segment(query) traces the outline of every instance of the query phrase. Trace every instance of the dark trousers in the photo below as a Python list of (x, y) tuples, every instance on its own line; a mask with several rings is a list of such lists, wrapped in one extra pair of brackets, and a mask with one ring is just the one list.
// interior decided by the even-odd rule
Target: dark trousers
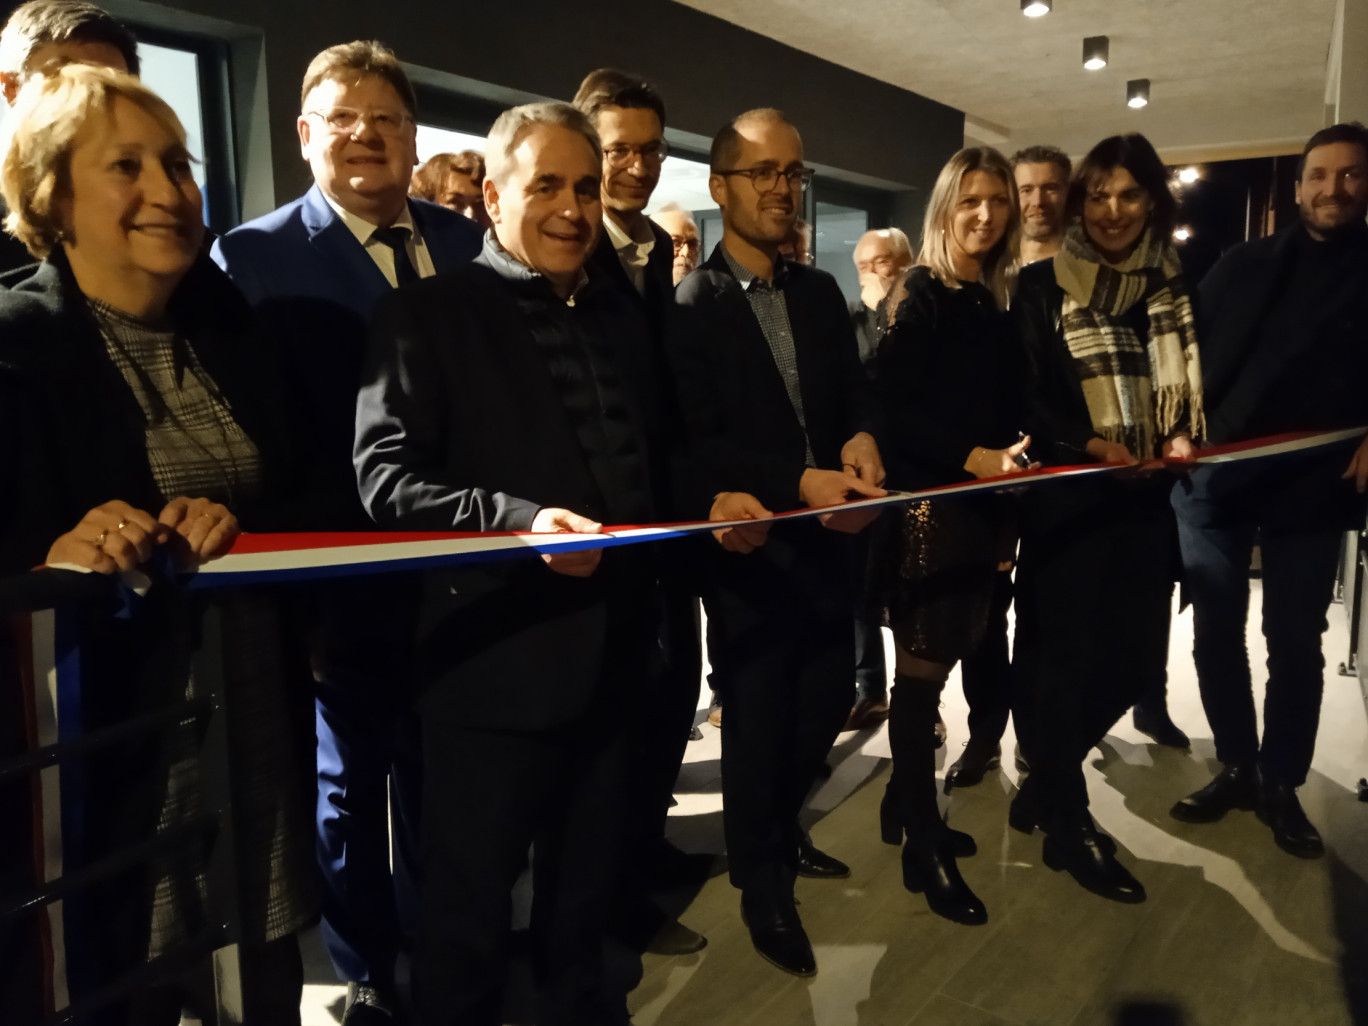
[[(1013, 601), (1012, 571), (999, 571), (996, 576), (985, 632), (975, 650), (961, 660), (962, 687), (968, 708), (968, 725), (970, 738), (975, 744), (990, 747), (1000, 741), (1013, 710), (1012, 674), (1008, 640), (1008, 613)], [(1017, 734), (1021, 738), (1023, 717), (1018, 715)]]
[[(1174, 493), (1186, 589), (1194, 613), (1194, 658), (1203, 705), (1216, 742), (1217, 756), (1225, 765), (1258, 762), (1262, 776), (1272, 783), (1293, 786), (1304, 784), (1314, 752), (1323, 689), (1324, 667), (1321, 638), (1327, 627), (1326, 612), (1332, 597), (1343, 532), (1336, 528), (1302, 532), (1259, 530), (1255, 524), (1226, 521), (1205, 503)], [(1261, 550), (1263, 586), (1262, 626), (1268, 653), (1262, 746), (1259, 740), (1246, 638), (1251, 554), (1256, 540)]]
[(424, 813), (422, 819), (422, 900), (415, 978), (416, 1021), (426, 1026), (498, 1026), (511, 942), (512, 890), (532, 846), (534, 900), (531, 926), (538, 1026), (599, 1026), (625, 1017), (625, 997), (604, 995), (603, 945), (606, 908), (616, 889), (623, 821), (626, 733), (610, 716), (594, 716), (555, 731), (523, 732), (475, 728), (431, 720), (424, 721)]
[[(414, 927), (421, 758), (418, 752), (419, 731), (410, 711), (413, 592), (406, 578), (374, 577), (330, 585), (317, 606), (318, 651), (316, 656), (317, 858), (324, 890), (322, 934), (335, 970), (341, 979), (391, 986), (398, 952), (410, 946)], [(391, 833), (393, 838), (393, 872), (391, 868)]]
[(1171, 591), (1176, 558), (1176, 536), (1168, 500), (1169, 478), (1153, 478), (1119, 482), (1080, 481), (1053, 485), (1025, 503), (1016, 587), (1016, 644), (1013, 669), (1031, 714), (1031, 744), (1026, 753), (1033, 770), (1027, 782), (1043, 812), (1047, 828), (1072, 826), (1085, 817), (1088, 801), (1082, 762), (1120, 716), (1166, 671)]
[(724, 710), (722, 733), (723, 814), (731, 881), (749, 900), (780, 901), (790, 898), (796, 873), (798, 817), (805, 797), (850, 710), (853, 651), (849, 539), (809, 523), (771, 531), (766, 545), (748, 556), (715, 552), (715, 580), (704, 600), (709, 622), (710, 659), (716, 668)]
[(869, 543), (867, 532), (856, 536), (852, 549), (854, 553), (853, 563), (857, 598), (854, 619), (856, 700), (888, 701), (888, 676), (879, 614), (865, 610), (867, 603), (863, 598), (865, 578), (869, 570)]

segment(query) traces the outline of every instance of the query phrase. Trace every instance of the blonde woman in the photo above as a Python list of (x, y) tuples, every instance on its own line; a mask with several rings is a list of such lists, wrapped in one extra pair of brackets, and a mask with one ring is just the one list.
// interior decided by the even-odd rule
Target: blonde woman
[[(940, 173), (928, 205), (917, 264), (893, 286), (887, 301), (889, 328), (878, 348), (876, 382), (884, 407), (891, 482), (905, 489), (997, 477), (1020, 470), (1029, 441), (1020, 439), (1020, 360), (1005, 311), (1017, 265), (1019, 217), (1013, 176), (1005, 157), (990, 148), (966, 148), (955, 155)], [(894, 764), (881, 812), (884, 840), (897, 844), (906, 836), (902, 857), (905, 887), (925, 894), (931, 910), (967, 925), (986, 922), (987, 910), (961, 877), (955, 858), (975, 852), (973, 838), (946, 828), (937, 806), (934, 755), (940, 691), (956, 662), (970, 653), (985, 629), (999, 565), (1011, 559), (1014, 538), (1004, 500), (986, 496), (963, 500), (920, 503), (903, 510), (881, 552), (874, 575), (887, 623), (893, 632), (896, 660), (889, 730)]]

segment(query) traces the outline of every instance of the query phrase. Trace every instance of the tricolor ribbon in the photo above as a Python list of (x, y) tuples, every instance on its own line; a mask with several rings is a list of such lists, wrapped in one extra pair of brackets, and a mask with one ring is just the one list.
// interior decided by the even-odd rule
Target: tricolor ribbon
[[(529, 555), (636, 544), (676, 538), (755, 522), (753, 520), (614, 526), (596, 534), (501, 532), (392, 532), (241, 534), (228, 554), (202, 566), (188, 584), (194, 589), (433, 568)], [(1034, 469), (994, 478), (911, 491), (894, 491), (885, 497), (865, 499), (823, 508), (807, 508), (778, 514), (766, 524), (809, 518), (827, 513), (1031, 487), (1088, 476), (1135, 472), (1135, 468), (1112, 463)], [(1187, 470), (1267, 458), (1327, 447), (1365, 435), (1367, 427), (1328, 432), (1287, 434), (1203, 449), (1193, 460), (1149, 461)]]

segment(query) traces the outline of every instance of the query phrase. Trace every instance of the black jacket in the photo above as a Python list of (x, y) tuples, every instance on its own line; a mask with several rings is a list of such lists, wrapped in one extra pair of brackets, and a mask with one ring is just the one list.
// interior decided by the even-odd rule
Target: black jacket
[[(137, 402), (118, 369), (106, 355), (105, 342), (59, 250), (0, 294), (0, 439), (0, 476), (8, 493), (0, 504), (0, 572), (23, 571), (42, 562), (53, 540), (73, 528), (89, 509), (116, 498), (156, 515), (161, 501), (152, 474), (139, 421)], [(207, 256), (201, 256), (172, 297), (171, 316), (229, 403), (234, 418), (259, 449), (265, 481), (259, 500), (235, 512), (246, 531), (299, 530), (299, 513), (311, 472), (295, 444), (275, 348), (239, 292)]]
[[(651, 346), (639, 336), (643, 321), (618, 291), (591, 280), (570, 306), (555, 297), (544, 277), (512, 273), (490, 254), (488, 242), (485, 255), (449, 275), (420, 282), (383, 298), (374, 316), (370, 354), (358, 403), (355, 467), (363, 504), (381, 526), (407, 530), (526, 531), (541, 507), (562, 507), (607, 523), (610, 500), (598, 486), (543, 354), (548, 338), (577, 330), (597, 332), (616, 346), (620, 373)], [(586, 580), (556, 575), (535, 555), (426, 575), (417, 653), (426, 712), (439, 718), (484, 727), (536, 730), (564, 725), (582, 714), (599, 695), (611, 605), (619, 600), (623, 577), (612, 572), (638, 556), (609, 552), (598, 572)], [(650, 471), (659, 410), (630, 389), (629, 410)], [(501, 685), (518, 688), (518, 701), (511, 703)]]
[[(672, 345), (672, 357), (685, 425), (687, 455), (681, 487), (687, 516), (706, 519), (715, 495), (724, 491), (748, 491), (775, 513), (799, 508), (798, 485), (805, 467), (805, 437), (768, 344), (742, 288), (730, 270), (719, 245), (707, 261), (680, 283), (681, 328)], [(788, 279), (783, 288), (795, 349), (808, 438), (818, 468), (841, 470), (841, 446), (862, 430), (878, 436), (876, 407), (871, 387), (860, 365), (853, 328), (842, 293), (829, 273), (787, 262)]]

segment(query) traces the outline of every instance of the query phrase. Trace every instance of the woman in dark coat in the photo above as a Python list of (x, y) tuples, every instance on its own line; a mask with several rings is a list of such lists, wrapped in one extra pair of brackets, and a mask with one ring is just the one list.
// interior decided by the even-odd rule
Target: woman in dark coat
[(1011, 823), (1019, 829), (1045, 828), (1044, 861), (1054, 869), (1067, 870), (1087, 889), (1120, 902), (1144, 901), (1144, 888), (1116, 858), (1114, 841), (1098, 832), (1090, 816), (1082, 762), (1115, 721), (1165, 674), (1177, 535), (1167, 497), (1173, 480), (1154, 458), (1189, 459), (1203, 426), (1200, 369), (1189, 294), (1171, 241), (1176, 210), (1161, 160), (1143, 135), (1111, 136), (1093, 149), (1074, 172), (1068, 202), (1075, 221), (1058, 256), (1023, 269), (1012, 310), (1029, 363), (1030, 423), (1037, 457), (1050, 464), (1105, 462), (1137, 468), (1133, 473), (1051, 484), (1032, 490), (1023, 505), (1016, 599), (1015, 671), (1034, 711), (1032, 771), (1011, 808)]
[[(118, 719), (197, 695), (191, 660), (200, 613), (211, 603), (223, 626), (222, 688), (226, 697), (246, 1022), (297, 1024), (302, 971), (294, 933), (315, 914), (306, 770), (312, 753), (302, 750), (292, 720), (281, 613), (270, 596), (245, 589), (194, 600), (165, 579), (222, 554), (243, 525), (260, 531), (287, 528), (282, 501), (299, 477), (289, 452), (284, 399), (270, 348), (233, 284), (201, 253), (204, 225), (183, 130), (170, 108), (135, 79), (108, 69), (72, 65), (25, 88), (7, 123), (0, 191), (10, 212), (5, 227), (45, 261), (0, 294), (0, 473), (8, 488), (0, 510), (0, 574), (21, 573), (41, 563), (104, 574), (141, 569), (156, 582), (129, 619), (87, 616), (84, 691), (88, 723)], [(67, 937), (88, 951), (80, 979), (69, 963), (73, 993), (214, 930), (205, 898), (206, 851), (192, 851), (123, 876), (66, 905)], [(191, 822), (209, 802), (195, 757), (197, 727), (189, 722), (155, 745), (143, 743), (78, 774), (88, 837), (127, 843)], [(126, 1017), (140, 1023), (176, 1023), (184, 1003), (206, 1016), (214, 990), (204, 962), (175, 989), (143, 993)]]
[[(892, 480), (909, 489), (1012, 474), (1030, 442), (1019, 438), (1022, 405), (1019, 349), (1004, 311), (1017, 260), (1019, 215), (1013, 175), (1007, 162), (996, 150), (972, 148), (959, 151), (942, 170), (929, 201), (918, 264), (893, 286), (887, 301), (889, 328), (879, 346), (875, 379), (888, 425), (883, 445)], [(937, 805), (934, 757), (939, 698), (949, 672), (983, 637), (999, 567), (1013, 559), (1014, 535), (1005, 501), (992, 495), (917, 503), (900, 512), (872, 574), (895, 642), (896, 664), (888, 729), (894, 764), (881, 812), (884, 839), (896, 843), (907, 835), (902, 857), (905, 887), (925, 894), (933, 912), (965, 924), (986, 923), (986, 909), (961, 878), (955, 858), (975, 851), (972, 837), (946, 829)]]

